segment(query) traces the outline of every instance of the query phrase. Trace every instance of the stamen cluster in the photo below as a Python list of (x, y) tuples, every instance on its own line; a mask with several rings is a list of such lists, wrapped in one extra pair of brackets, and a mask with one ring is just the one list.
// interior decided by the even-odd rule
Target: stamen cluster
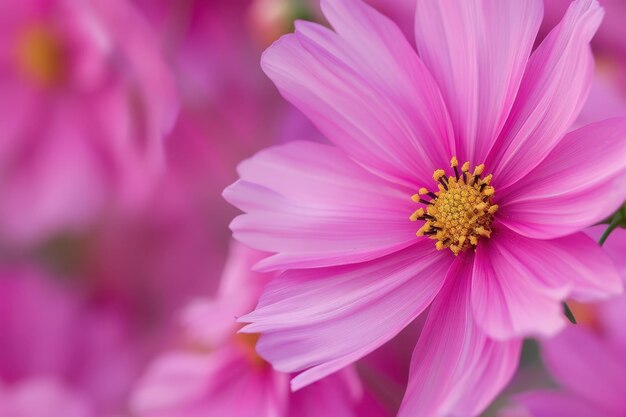
[[(491, 225), (498, 206), (491, 202), (496, 190), (490, 185), (492, 178), (491, 174), (482, 179), (482, 174), (485, 168), (483, 164), (476, 166), (471, 174), (469, 161), (463, 164), (459, 174), (457, 157), (452, 157), (451, 164), (455, 175), (448, 177), (443, 169), (439, 169), (434, 172), (433, 177), (438, 183), (438, 192), (432, 192), (425, 188), (420, 189), (418, 193), (412, 196), (412, 200), (418, 203), (424, 204), (427, 208), (420, 208), (409, 217), (411, 221), (424, 221), (423, 225), (417, 232), (417, 236), (428, 236), (432, 239), (437, 240), (436, 247), (439, 251), (447, 247), (456, 255), (471, 247), (475, 247), (481, 237), (489, 238), (491, 234)], [(426, 200), (426, 195), (432, 199)]]

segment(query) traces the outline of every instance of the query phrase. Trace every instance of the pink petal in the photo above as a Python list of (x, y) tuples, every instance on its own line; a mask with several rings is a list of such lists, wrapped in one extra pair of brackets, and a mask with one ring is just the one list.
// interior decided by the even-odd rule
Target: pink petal
[(245, 333), (263, 333), (256, 350), (279, 371), (288, 372), (305, 371), (292, 380), (292, 388), (298, 389), (338, 370), (364, 356), (390, 339), (406, 326), (427, 307), (440, 288), (451, 259), (449, 254), (435, 251), (430, 240), (423, 239), (411, 247), (383, 258), (358, 265), (287, 271), (267, 287), (255, 311), (241, 318), (240, 321), (252, 323), (244, 328)]
[[(625, 295), (620, 297), (616, 297), (604, 302), (596, 307), (597, 309), (596, 313), (601, 324), (602, 330), (606, 337), (626, 347), (626, 326), (624, 326), (624, 318), (626, 314), (626, 299)], [(619, 255), (623, 258), (623, 252)]]
[(334, 147), (310, 142), (294, 142), (261, 152), (249, 160), (242, 163), (239, 168), (241, 180), (225, 190), (224, 195), (227, 200), (247, 213), (236, 218), (231, 225), (235, 238), (252, 247), (278, 254), (258, 264), (266, 269), (296, 268), (342, 264), (359, 262), (379, 257), (403, 248), (415, 242), (416, 225), (408, 220), (416, 205), (410, 200), (411, 190), (391, 188), (391, 184), (367, 172)]
[(263, 68), (285, 97), (308, 116), (328, 139), (356, 159), (382, 175), (412, 185), (430, 183), (433, 170), (449, 163), (452, 133), (448, 115), (437, 85), (395, 23), (359, 0), (331, 0), (322, 2), (323, 11), (338, 33), (312, 23), (298, 22), (296, 34), (284, 36), (265, 52), (262, 61)]
[(472, 282), (472, 306), (477, 322), (492, 338), (503, 339), (533, 335), (553, 335), (564, 326), (565, 320), (560, 302), (569, 295), (585, 299), (606, 297), (621, 292), (622, 283), (611, 261), (595, 242), (582, 233), (555, 240), (538, 240), (526, 238), (500, 226), (490, 239), (481, 242), (477, 249)]
[(457, 0), (431, 0), (418, 3), (416, 18), (416, 41), (420, 55), (441, 87), (452, 118), (457, 140), (457, 157), (479, 164), (485, 161), (488, 152), (500, 133), (513, 104), (518, 89), (542, 19), (543, 5), (541, 0), (493, 0), (479, 1)]
[(567, 235), (599, 222), (614, 212), (624, 201), (626, 193), (626, 118), (618, 118), (592, 124), (568, 134), (563, 139), (544, 161), (524, 178), (507, 190), (501, 198), (499, 215), (502, 222), (512, 229), (523, 235), (545, 239)]
[(448, 273), (444, 287), (433, 303), (413, 356), (407, 390), (398, 417), (442, 417), (462, 415), (479, 415), (509, 381), (517, 366), (521, 344), (520, 340), (501, 342), (490, 339), (473, 321), (470, 303), (470, 283), (473, 256), (461, 255), (456, 260)]
[(514, 396), (515, 401), (523, 406), (519, 408), (508, 411), (502, 414), (502, 417), (604, 417), (617, 417), (620, 415), (609, 414), (600, 406), (588, 403), (576, 395), (555, 391), (536, 391)]
[(532, 54), (527, 67), (514, 105), (507, 122), (497, 142), (489, 155), (486, 165), (494, 169), (494, 182), (497, 188), (503, 189), (520, 179), (542, 161), (545, 156), (551, 151), (579, 114), (590, 89), (593, 73), (593, 59), (588, 45), (603, 18), (603, 12), (596, 0), (577, 0), (572, 5), (561, 22)]
[(551, 375), (562, 385), (579, 396), (593, 403), (601, 405), (616, 414), (622, 415), (626, 407), (626, 398), (623, 393), (626, 385), (626, 350), (624, 346), (619, 346), (586, 328), (572, 326), (552, 340), (547, 340), (542, 343), (542, 357)]

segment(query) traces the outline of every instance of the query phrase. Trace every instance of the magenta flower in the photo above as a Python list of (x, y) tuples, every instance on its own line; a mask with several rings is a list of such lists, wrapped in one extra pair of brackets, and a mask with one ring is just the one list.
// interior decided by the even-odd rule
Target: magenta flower
[(174, 80), (160, 52), (153, 33), (138, 11), (125, 0), (27, 0), (0, 5), (0, 99), (0, 130), (4, 133), (0, 151), (0, 192), (4, 196), (0, 211), (0, 231), (3, 236), (22, 241), (31, 241), (62, 231), (79, 229), (111, 206), (133, 207), (149, 194), (163, 167), (163, 140), (175, 121), (177, 106)]
[(516, 366), (522, 335), (553, 335), (565, 325), (560, 303), (565, 297), (590, 299), (619, 293), (623, 287), (615, 268), (597, 245), (579, 230), (606, 217), (622, 203), (626, 194), (626, 119), (612, 119), (567, 133), (584, 102), (594, 73), (589, 43), (603, 16), (596, 0), (576, 0), (560, 23), (534, 52), (532, 48), (542, 17), (541, 0), (477, 1), (423, 1), (416, 6), (416, 52), (393, 22), (358, 0), (323, 0), (322, 8), (334, 31), (309, 22), (296, 22), (296, 33), (281, 38), (265, 54), (261, 65), (282, 93), (315, 123), (333, 145), (298, 142), (264, 151), (239, 166), (240, 180), (224, 191), (225, 198), (244, 212), (231, 225), (235, 238), (255, 248), (275, 253), (257, 264), (260, 270), (287, 270), (267, 287), (255, 311), (241, 318), (245, 332), (263, 333), (256, 350), (282, 372), (301, 372), (291, 383), (295, 390), (335, 372), (385, 343), (430, 306), (428, 317), (413, 356), (410, 378), (399, 416), (477, 415), (508, 381)]
[(211, 416), (234, 417), (382, 417), (386, 415), (363, 392), (355, 372), (351, 369), (347, 369), (294, 394), (289, 394), (289, 375), (272, 370), (270, 365), (257, 355), (254, 348), (258, 335), (238, 334), (239, 325), (232, 318), (248, 310), (254, 305), (265, 283), (276, 275), (271, 273), (250, 273), (251, 266), (266, 255), (235, 243), (227, 264), (217, 297), (213, 300), (202, 300), (191, 304), (183, 315), (188, 341), (187, 348), (181, 348), (163, 355), (156, 360), (136, 389), (131, 402), (133, 414), (142, 417), (194, 417)]

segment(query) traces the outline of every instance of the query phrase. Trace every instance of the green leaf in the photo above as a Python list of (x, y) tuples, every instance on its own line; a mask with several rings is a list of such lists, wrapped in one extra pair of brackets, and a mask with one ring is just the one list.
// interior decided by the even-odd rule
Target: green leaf
[(565, 315), (572, 324), (577, 324), (577, 321), (573, 313), (565, 301), (562, 304), (564, 313)]

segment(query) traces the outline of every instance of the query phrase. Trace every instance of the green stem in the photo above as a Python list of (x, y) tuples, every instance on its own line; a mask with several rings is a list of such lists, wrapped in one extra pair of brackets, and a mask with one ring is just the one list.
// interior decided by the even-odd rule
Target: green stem
[(612, 218), (611, 222), (600, 238), (599, 241), (599, 245), (602, 247), (612, 232), (620, 225), (623, 220), (622, 216), (620, 212)]
[(562, 304), (564, 313), (565, 315), (572, 324), (577, 324), (577, 321), (573, 313), (565, 301)]

